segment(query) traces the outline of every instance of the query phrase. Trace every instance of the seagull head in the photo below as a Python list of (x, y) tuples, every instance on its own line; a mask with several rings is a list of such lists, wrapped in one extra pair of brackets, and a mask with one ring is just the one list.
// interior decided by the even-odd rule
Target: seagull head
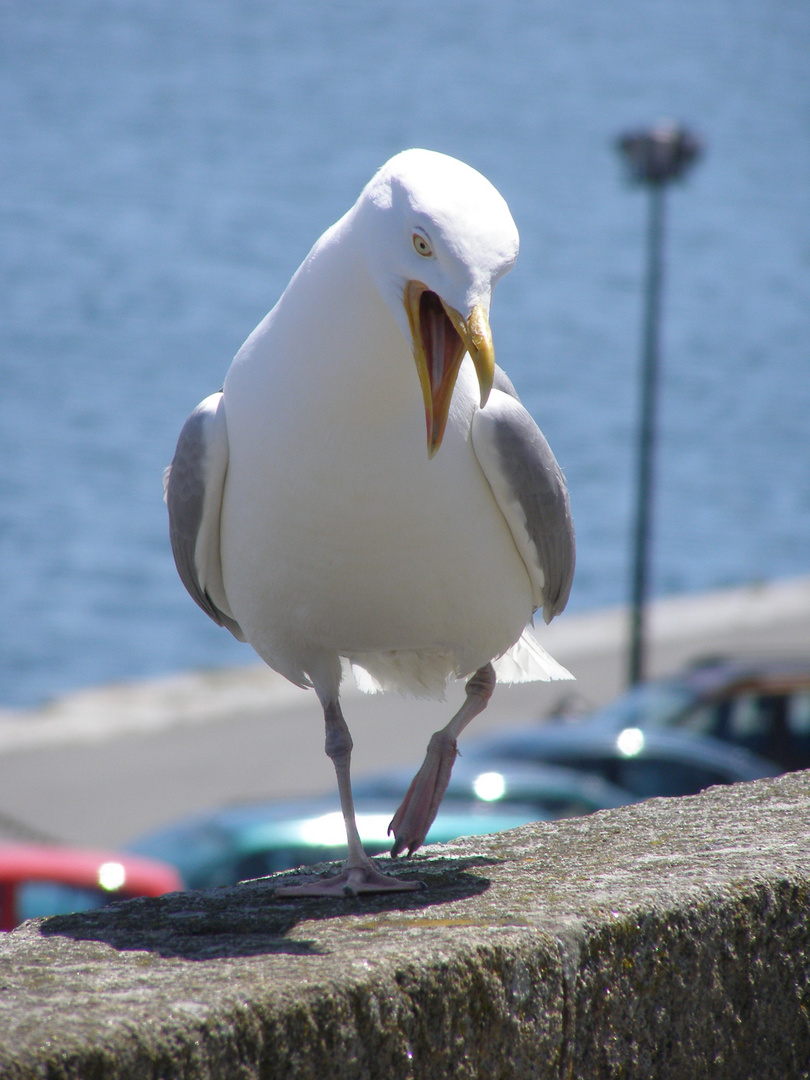
[(485, 405), (493, 382), (495, 363), (489, 315), (493, 284), (513, 266), (518, 252), (518, 232), (504, 199), (485, 177), (459, 160), (428, 150), (407, 150), (390, 159), (368, 184), (360, 199), (371, 226), (366, 232), (368, 257), (377, 286), (413, 353), (425, 407), (428, 455), (433, 458), (441, 443), (459, 370), (465, 354), (469, 353), (478, 377), (481, 407)]

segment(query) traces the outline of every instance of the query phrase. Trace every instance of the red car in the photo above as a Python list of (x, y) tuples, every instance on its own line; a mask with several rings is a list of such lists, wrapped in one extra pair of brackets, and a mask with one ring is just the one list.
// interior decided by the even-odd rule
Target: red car
[(142, 857), (67, 846), (52, 846), (29, 843), (0, 842), (0, 931), (8, 931), (27, 919), (98, 908), (112, 901), (144, 896), (156, 896), (184, 888), (178, 872), (170, 865)]

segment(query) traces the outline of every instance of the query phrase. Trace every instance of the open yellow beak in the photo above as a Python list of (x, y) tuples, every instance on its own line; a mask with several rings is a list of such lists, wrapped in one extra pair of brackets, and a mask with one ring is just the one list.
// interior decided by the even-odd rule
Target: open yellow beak
[(428, 455), (431, 459), (438, 450), (444, 434), (453, 391), (464, 354), (469, 353), (477, 373), (481, 397), (481, 408), (485, 405), (492, 387), (495, 367), (493, 342), (487, 316), (481, 304), (474, 306), (466, 319), (420, 282), (412, 280), (406, 285), (404, 303), (408, 315), (413, 344), (413, 351), (425, 405)]

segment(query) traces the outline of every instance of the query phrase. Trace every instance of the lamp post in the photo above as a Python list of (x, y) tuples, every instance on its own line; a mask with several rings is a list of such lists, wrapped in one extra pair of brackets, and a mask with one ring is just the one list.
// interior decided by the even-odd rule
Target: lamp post
[(637, 497), (633, 549), (629, 670), (628, 675), (631, 686), (642, 681), (645, 672), (644, 619), (648, 588), (650, 517), (653, 488), (653, 464), (656, 428), (659, 357), (659, 333), (664, 217), (664, 191), (668, 183), (683, 176), (688, 167), (699, 157), (702, 147), (696, 138), (675, 123), (661, 123), (651, 130), (627, 133), (617, 140), (617, 146), (627, 165), (631, 181), (648, 186), (650, 197), (649, 208), (646, 275), (642, 338), (641, 382), (637, 477)]

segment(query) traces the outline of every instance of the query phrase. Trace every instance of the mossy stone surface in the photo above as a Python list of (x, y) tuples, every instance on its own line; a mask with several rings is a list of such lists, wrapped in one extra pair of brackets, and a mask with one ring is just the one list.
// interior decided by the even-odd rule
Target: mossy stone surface
[(0, 1079), (103, 1080), (262, 1078), (485, 1078), (489, 1080), (563, 1078), (784, 1078), (810, 1076), (810, 773), (799, 773), (677, 800), (656, 800), (576, 820), (532, 825), (506, 834), (456, 841), (400, 865), (400, 873), (423, 879), (425, 892), (341, 900), (273, 898), (273, 878), (223, 889), (120, 903), (99, 911), (28, 923), (0, 941)]

